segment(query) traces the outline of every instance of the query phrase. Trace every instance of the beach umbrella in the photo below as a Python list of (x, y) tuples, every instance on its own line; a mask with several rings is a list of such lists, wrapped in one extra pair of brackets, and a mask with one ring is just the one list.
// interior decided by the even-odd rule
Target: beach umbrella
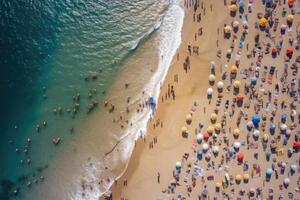
[(236, 65), (232, 65), (230, 69), (230, 71), (232, 74), (236, 74), (238, 71), (238, 67)]
[(227, 34), (231, 33), (232, 29), (231, 26), (228, 25), (224, 27), (224, 32)]
[(273, 122), (270, 126), (270, 133), (274, 134), (273, 133), (275, 132), (276, 126)]
[(204, 135), (203, 137), (203, 134), (200, 133), (196, 135), (196, 139), (198, 143), (201, 143), (203, 139)]
[(250, 178), (249, 174), (245, 173), (243, 175), (243, 179), (246, 184), (248, 182)]
[(211, 96), (213, 92), (213, 89), (212, 88), (208, 88), (207, 91), (207, 95)]
[(289, 178), (285, 178), (283, 182), (284, 186), (287, 186), (285, 187), (289, 186), (290, 182), (290, 179)]
[(252, 117), (252, 121), (253, 125), (258, 126), (260, 122), (260, 116), (256, 114)]
[(237, 150), (241, 147), (241, 143), (239, 142), (234, 142), (233, 147), (235, 147), (233, 148)]
[(292, 164), (290, 168), (291, 172), (293, 173), (297, 171), (297, 165), (293, 164)]
[(210, 64), (210, 68), (213, 69), (214, 69), (216, 65), (215, 61), (211, 61)]
[(291, 56), (293, 55), (293, 48), (292, 47), (288, 47), (286, 50), (286, 55)]
[(216, 123), (214, 126), (214, 130), (217, 132), (220, 132), (221, 128), (221, 124), (220, 123)]
[(300, 141), (294, 141), (293, 143), (293, 147), (295, 150), (299, 150), (300, 148)]
[(238, 87), (239, 89), (241, 85), (240, 81), (236, 80), (233, 82), (233, 87), (237, 89)]
[(271, 177), (273, 173), (273, 169), (272, 168), (268, 168), (266, 171), (266, 175), (267, 177)]
[(244, 158), (244, 154), (241, 152), (240, 151), (237, 155), (237, 161), (239, 162), (243, 162)]
[(272, 47), (272, 51), (271, 49), (272, 54), (276, 54), (277, 52), (277, 48), (276, 47)]
[(208, 140), (210, 136), (208, 132), (205, 132), (203, 135), (204, 140), (207, 141)]
[(256, 192), (255, 188), (250, 188), (249, 192), (250, 194), (250, 196), (254, 196), (255, 194), (255, 190)]
[(203, 153), (202, 149), (198, 149), (197, 152), (197, 158), (200, 158), (201, 160)]
[(221, 183), (220, 182), (216, 182), (215, 185), (216, 188), (219, 189), (221, 188)]
[(259, 19), (259, 26), (264, 27), (267, 25), (268, 21), (266, 18), (262, 17), (263, 18)]
[(268, 142), (269, 137), (268, 134), (264, 134), (263, 137), (263, 142)]
[(287, 26), (286, 24), (281, 24), (280, 29), (282, 30), (286, 30)]
[(182, 167), (182, 163), (179, 161), (177, 161), (176, 164), (176, 169), (180, 169)]
[(260, 131), (256, 129), (256, 130), (253, 131), (253, 136), (256, 138), (258, 138), (260, 134)]
[(215, 75), (211, 74), (209, 76), (209, 82), (214, 82), (216, 78)]
[(213, 134), (214, 128), (213, 126), (209, 126), (207, 129), (207, 131), (211, 136), (212, 132)]
[(233, 23), (233, 27), (238, 27), (239, 26), (239, 22), (238, 21), (234, 21)]
[(233, 134), (234, 137), (239, 137), (240, 133), (240, 129), (239, 128), (235, 128), (237, 129), (234, 129)]
[(252, 121), (248, 121), (247, 124), (247, 129), (252, 129), (254, 125)]
[(215, 154), (219, 153), (219, 147), (217, 146), (213, 146), (212, 148), (212, 152)]
[(220, 80), (217, 84), (217, 88), (219, 89), (223, 89), (224, 85), (225, 84), (221, 81)]
[(257, 81), (257, 78), (256, 77), (252, 77), (251, 80), (251, 85), (256, 85)]
[(287, 21), (288, 23), (292, 23), (294, 18), (295, 17), (291, 14), (287, 15)]
[(189, 114), (187, 115), (186, 116), (186, 121), (189, 125), (192, 121), (192, 116), (193, 115)]
[(183, 133), (187, 133), (187, 129), (184, 125), (181, 129), (182, 134)]
[(236, 12), (237, 10), (238, 9), (236, 4), (231, 4), (228, 8), (230, 12)]
[(238, 93), (236, 97), (236, 100), (241, 102), (242, 100), (243, 102), (244, 96), (242, 93)]
[(212, 113), (210, 117), (210, 120), (214, 122), (217, 120), (217, 115), (214, 113)]
[(293, 7), (293, 6), (295, 2), (295, 0), (288, 0), (288, 5), (289, 7)]
[(287, 125), (285, 124), (281, 124), (280, 129), (281, 132), (285, 132), (287, 129)]
[(281, 115), (281, 121), (284, 122), (285, 122), (287, 118), (287, 115), (284, 111)]
[(240, 183), (242, 179), (242, 175), (238, 174), (235, 176), (235, 181), (238, 183)]
[(292, 132), (291, 129), (287, 129), (286, 133), (284, 134), (288, 137), (290, 137)]
[(203, 150), (206, 151), (208, 150), (209, 146), (207, 143), (204, 143), (202, 146)]

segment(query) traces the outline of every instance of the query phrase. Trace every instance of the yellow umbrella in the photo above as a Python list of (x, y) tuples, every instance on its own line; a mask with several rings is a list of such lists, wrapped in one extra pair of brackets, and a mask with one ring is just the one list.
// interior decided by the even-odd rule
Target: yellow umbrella
[(240, 130), (241, 129), (238, 128), (234, 129), (233, 133), (234, 137), (238, 137), (240, 134)]
[(187, 129), (184, 125), (181, 129), (182, 133), (186, 133), (187, 131)]
[(232, 65), (230, 71), (231, 73), (236, 74), (238, 71), (238, 69), (236, 65)]
[(210, 118), (212, 122), (213, 120), (215, 122), (217, 119), (217, 115), (214, 113), (212, 113)]
[(211, 136), (212, 132), (213, 134), (214, 128), (213, 126), (209, 126), (207, 129), (207, 131)]
[(265, 27), (267, 24), (268, 20), (266, 18), (262, 17), (263, 18), (259, 19), (259, 24), (260, 26)]
[(291, 14), (290, 13), (287, 17), (287, 21), (289, 22), (293, 22), (294, 16)]
[(192, 118), (191, 114), (189, 114), (186, 116), (186, 120), (187, 122), (191, 122), (192, 120)]
[(232, 30), (231, 26), (227, 25), (227, 27), (226, 25), (224, 29), (225, 33), (231, 33)]
[(263, 140), (264, 142), (268, 142), (269, 137), (268, 134), (264, 134), (263, 136)]
[(235, 4), (233, 4), (229, 6), (228, 7), (231, 13), (232, 12), (236, 12), (237, 10), (237, 5)]
[(245, 173), (244, 175), (243, 173), (243, 178), (244, 182), (248, 182), (250, 177), (249, 174)]
[(219, 132), (221, 129), (221, 124), (220, 123), (216, 123), (214, 126), (215, 131)]
[(240, 81), (236, 80), (233, 82), (233, 87), (236, 88), (240, 88), (241, 84)]

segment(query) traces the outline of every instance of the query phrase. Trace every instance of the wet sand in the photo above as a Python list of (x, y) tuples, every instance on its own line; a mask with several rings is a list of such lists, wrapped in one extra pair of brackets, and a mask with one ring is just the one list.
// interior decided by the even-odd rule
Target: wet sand
[[(178, 194), (182, 194), (189, 199), (197, 199), (207, 184), (209, 196), (222, 199), (222, 192), (247, 199), (247, 195), (239, 196), (238, 191), (244, 189), (248, 192), (249, 188), (262, 187), (265, 199), (269, 188), (273, 188), (275, 200), (281, 193), (287, 200), (289, 192), (299, 195), (295, 190), (297, 186), (297, 173), (290, 178), (290, 186), (286, 189), (278, 189), (284, 178), (291, 176), (287, 171), (277, 179), (273, 176), (269, 182), (265, 182), (265, 170), (280, 161), (286, 162), (287, 166), (294, 164), (298, 165), (299, 154), (295, 153), (289, 159), (286, 152), (292, 145), (294, 138), (290, 138), (287, 145), (283, 146), (284, 156), (272, 155), (270, 162), (266, 161), (260, 138), (255, 144), (259, 144), (257, 149), (247, 149), (247, 144), (240, 148), (250, 168), (245, 172), (252, 176), (247, 184), (234, 184), (222, 189), (220, 193), (215, 192), (215, 182), (222, 182), (226, 170), (233, 178), (238, 174), (243, 175), (243, 165), (238, 165), (234, 158), (220, 168), (216, 167), (220, 163), (223, 152), (224, 144), (220, 145), (220, 152), (218, 157), (210, 156), (215, 164), (215, 169), (208, 165), (204, 158), (200, 162), (199, 166), (204, 169), (204, 182), (197, 176), (196, 187), (192, 188), (192, 192), (187, 192), (187, 186), (191, 185), (191, 172), (187, 184), (183, 181), (187, 168), (185, 163), (181, 171), (179, 184), (176, 188), (174, 194), (167, 192), (168, 186), (173, 179), (172, 172), (175, 168), (175, 163), (182, 160), (182, 155), (187, 152), (189, 156), (186, 162), (192, 165), (195, 160), (195, 153), (192, 147), (196, 136), (195, 129), (199, 129), (199, 122), (204, 123), (203, 133), (211, 123), (210, 117), (216, 107), (217, 97), (216, 83), (221, 80), (221, 76), (224, 71), (230, 72), (230, 68), (234, 63), (235, 57), (238, 47), (238, 40), (234, 44), (234, 52), (230, 61), (226, 62), (225, 51), (230, 48), (232, 37), (228, 40), (223, 39), (223, 28), (225, 23), (229, 24), (235, 20), (239, 20), (240, 28), (236, 35), (240, 37), (242, 30), (241, 26), (242, 22), (238, 16), (231, 18), (227, 6), (223, 6), (223, 1), (205, 1), (202, 10), (200, 5), (195, 14), (201, 13), (201, 23), (193, 22), (193, 7), (185, 8), (186, 14), (182, 37), (182, 43), (178, 51), (179, 57), (175, 56), (161, 91), (158, 103), (158, 108), (153, 118), (149, 123), (147, 137), (138, 141), (125, 174), (116, 183), (112, 189), (113, 199), (174, 199)], [(251, 53), (254, 43), (255, 34), (260, 33), (262, 43), (271, 42), (258, 30), (254, 29), (254, 24), (257, 20), (257, 12), (264, 12), (264, 8), (260, 1), (255, 1), (252, 13), (248, 15), (249, 25), (249, 32), (246, 37), (245, 44), (240, 61), (239, 72), (247, 68), (257, 59), (248, 59), (246, 55)], [(247, 141), (247, 132), (245, 125), (255, 113), (252, 102), (249, 109), (235, 108), (235, 113), (232, 118), (227, 117), (224, 135), (228, 137), (230, 146), (236, 141), (232, 134), (233, 130), (237, 127), (236, 123), (238, 114), (241, 110), (248, 114), (248, 119), (242, 119), (239, 127), (241, 131), (238, 141)], [(285, 50), (288, 46), (287, 36), (284, 40), (281, 54), (276, 59), (272, 59), (271, 55), (265, 55), (261, 65), (276, 65), (276, 73), (280, 76), (283, 72)], [(231, 110), (224, 109), (224, 102), (235, 98), (232, 86), (228, 78), (224, 80), (225, 84), (221, 106), (217, 107), (220, 111), (217, 116), (217, 121), (221, 123), (221, 116)], [(208, 78), (210, 74), (210, 61), (216, 61), (216, 78), (213, 95), (210, 104), (206, 92), (209, 85)], [(190, 58), (190, 68), (187, 73), (183, 69), (183, 63), (188, 53), (188, 44), (199, 47), (199, 55), (193, 54)], [(276, 77), (270, 85), (259, 81), (257, 89), (262, 88), (273, 93)], [(168, 85), (174, 86), (175, 94), (175, 101), (171, 97), (166, 99), (165, 95), (168, 91)], [(287, 105), (292, 101), (286, 95), (281, 95), (277, 98), (279, 102), (285, 101)], [(254, 174), (252, 168), (253, 163), (261, 166), (261, 174)], [(241, 92), (244, 85), (249, 79), (243, 79), (242, 75), (238, 72), (237, 78), (241, 83)], [(274, 120), (278, 128), (282, 111), (277, 111)], [(192, 112), (192, 125), (186, 125), (186, 116)], [(181, 132), (183, 126), (187, 126), (188, 138), (183, 138)], [(195, 35), (202, 26), (204, 33), (195, 40)], [(262, 109), (259, 114), (265, 114), (270, 118), (270, 113)], [(295, 14), (294, 24), (299, 23), (299, 15)], [(216, 54), (217, 50), (222, 50), (222, 57), (218, 58)], [(215, 176), (213, 181), (206, 180), (209, 175)], [(201, 148), (203, 144), (195, 144), (195, 149)], [(277, 29), (275, 40), (279, 41), (279, 34)], [(279, 26), (286, 21), (280, 17)], [(260, 79), (265, 72), (261, 66)], [(259, 130), (263, 133), (268, 133), (268, 123), (265, 131)], [(265, 103), (268, 96), (262, 94)], [(246, 43), (249, 43), (249, 51), (246, 50)], [(231, 91), (226, 91), (226, 86), (230, 86)], [(297, 132), (298, 123), (292, 133)], [(256, 153), (258, 155), (257, 159), (252, 156)], [(286, 5), (287, 13), (291, 13)], [(212, 13), (209, 7), (212, 3)], [(178, 75), (178, 82), (174, 81)], [(299, 114), (299, 105), (296, 110)], [(295, 37), (295, 31), (293, 31), (293, 37)], [(158, 172), (160, 175), (158, 184)], [(293, 124), (288, 120), (289, 125)], [(231, 1), (227, 1), (228, 6)], [(223, 67), (228, 64), (228, 68)]]

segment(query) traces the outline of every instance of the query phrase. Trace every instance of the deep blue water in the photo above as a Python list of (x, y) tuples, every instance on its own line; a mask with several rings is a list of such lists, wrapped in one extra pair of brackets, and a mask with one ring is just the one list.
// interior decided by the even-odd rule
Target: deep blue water
[[(0, 139), (0, 153), (1, 157), (0, 170), (0, 199), (8, 199), (13, 196), (13, 191), (18, 188), (21, 193), (26, 184), (29, 177), (39, 177), (50, 161), (60, 149), (55, 149), (51, 141), (54, 132), (58, 132), (66, 137), (71, 137), (69, 133), (70, 128), (75, 126), (88, 118), (86, 114), (86, 109), (91, 100), (101, 101), (103, 93), (114, 79), (117, 71), (126, 57), (130, 55), (132, 49), (143, 35), (155, 24), (167, 1), (159, 2), (152, 0), (141, 1), (137, 0), (112, 1), (98, 0), (85, 1), (81, 0), (65, 0), (61, 1), (51, 0), (34, 1), (30, 0), (1, 0), (0, 5)], [(80, 109), (75, 116), (66, 111), (74, 109), (73, 95), (81, 92)], [(63, 107), (64, 115), (58, 116), (53, 114), (53, 108)], [(36, 128), (37, 124), (41, 125), (44, 120), (47, 121), (47, 126), (37, 133)], [(86, 90), (97, 89), (97, 93), (93, 94), (92, 98), (87, 98)], [(26, 164), (27, 159), (32, 159), (32, 164)], [(91, 79), (93, 75), (97, 75), (97, 81)], [(31, 143), (27, 143), (27, 138), (31, 138)], [(25, 163), (21, 165), (21, 160)], [(28, 153), (23, 152), (27, 149)]]

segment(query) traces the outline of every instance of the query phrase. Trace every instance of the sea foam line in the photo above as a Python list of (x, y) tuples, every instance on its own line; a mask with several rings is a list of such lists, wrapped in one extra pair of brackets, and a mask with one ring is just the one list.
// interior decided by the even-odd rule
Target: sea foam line
[[(156, 71), (150, 80), (147, 84), (144, 89), (146, 95), (151, 96), (158, 100), (161, 85), (165, 79), (173, 58), (175, 54), (181, 43), (181, 33), (183, 24), (184, 16), (184, 11), (182, 7), (176, 2), (172, 1), (166, 14), (163, 19), (162, 23), (158, 31), (160, 35), (159, 52), (159, 61), (158, 66)], [(152, 111), (148, 110), (149, 111), (133, 115), (130, 121), (134, 125), (129, 127), (125, 130), (124, 134), (120, 140), (122, 140), (119, 145), (122, 147), (118, 147), (124, 151), (118, 153), (119, 159), (127, 162), (126, 166), (122, 173), (114, 179), (116, 180), (119, 179), (125, 172), (128, 166), (129, 160), (132, 153), (134, 149), (134, 144), (136, 140), (140, 137), (140, 133), (147, 133), (147, 125), (152, 115)], [(90, 193), (83, 197), (79, 191), (74, 195), (72, 199), (76, 200), (87, 199), (97, 199), (105, 193), (113, 185), (114, 181), (112, 180), (111, 182), (106, 184), (102, 190), (94, 188), (93, 192)], [(91, 170), (90, 168), (86, 168), (87, 177), (89, 178), (88, 182), (95, 182), (98, 178), (95, 172), (98, 169)]]

